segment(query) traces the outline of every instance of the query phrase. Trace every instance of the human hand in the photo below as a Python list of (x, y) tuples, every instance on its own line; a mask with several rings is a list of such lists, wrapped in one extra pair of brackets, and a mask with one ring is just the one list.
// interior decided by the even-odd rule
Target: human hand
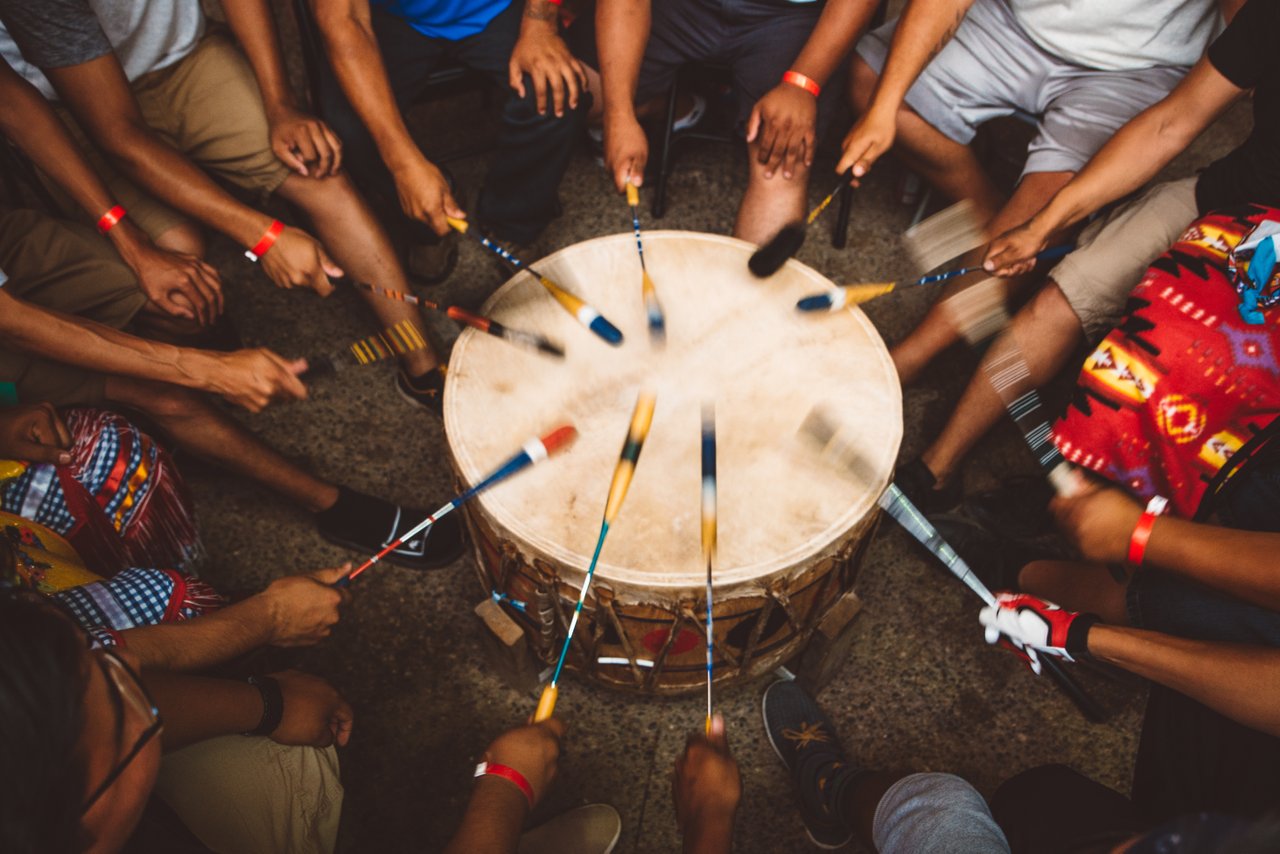
[(853, 127), (842, 142), (842, 155), (835, 171), (841, 173), (851, 169), (854, 179), (851, 183), (856, 187), (860, 184), (859, 179), (865, 176), (879, 157), (892, 147), (896, 134), (896, 118), (895, 111), (878, 110), (874, 104), (871, 108)]
[(310, 288), (323, 297), (329, 295), (335, 288), (328, 277), (340, 277), (345, 274), (330, 258), (321, 244), (304, 231), (286, 226), (270, 249), (259, 259), (263, 269), (276, 285), (286, 289), (303, 287)]
[(983, 608), (979, 615), (980, 622), (985, 628), (985, 639), (990, 645), (1001, 642), (1025, 660), (1034, 673), (1040, 674), (1042, 667), (1037, 653), (1044, 653), (1070, 661), (1088, 654), (1087, 640), (1089, 631), (1097, 620), (1093, 614), (1083, 614), (1063, 609), (1056, 605), (1026, 594), (1003, 592), (996, 595), (996, 604)]
[(1069, 497), (1057, 497), (1051, 501), (1049, 507), (1057, 525), (1087, 560), (1109, 563), (1121, 563), (1127, 559), (1130, 539), (1143, 511), (1142, 506), (1117, 487), (1091, 484), (1085, 489)]
[(780, 166), (786, 179), (793, 177), (797, 163), (812, 166), (817, 114), (817, 98), (807, 91), (791, 84), (782, 83), (773, 88), (756, 103), (748, 120), (746, 140), (750, 143), (757, 141), (758, 162), (764, 165), (766, 177), (772, 177)]
[(225, 305), (220, 278), (215, 268), (194, 256), (160, 249), (143, 238), (127, 259), (137, 277), (141, 288), (153, 304), (169, 315), (189, 319), (203, 326), (211, 325), (221, 314)]
[(442, 236), (451, 232), (447, 217), (465, 219), (466, 215), (454, 197), (445, 176), (434, 164), (422, 157), (418, 157), (392, 173), (402, 209), (407, 216), (425, 223), (438, 235)]
[(719, 714), (712, 717), (711, 734), (693, 733), (688, 736), (685, 750), (676, 762), (672, 779), (672, 793), (679, 828), (687, 835), (705, 826), (715, 824), (731, 824), (742, 793), (741, 779), (737, 764), (730, 754), (724, 720)]
[(259, 412), (272, 402), (281, 399), (305, 399), (307, 395), (306, 387), (298, 377), (307, 367), (305, 360), (287, 361), (265, 347), (214, 354), (217, 362), (214, 370), (205, 374), (205, 390), (219, 395), (251, 412)]
[(1037, 225), (1036, 218), (1032, 219), (996, 237), (988, 247), (983, 266), (986, 271), (1003, 278), (1022, 275), (1031, 271), (1035, 265), (1037, 254), (1046, 247), (1048, 240), (1048, 233)]
[(628, 182), (638, 187), (642, 186), (648, 154), (648, 141), (643, 129), (633, 114), (626, 116), (604, 117), (604, 157), (607, 170), (613, 175), (618, 192), (623, 192)]
[(334, 583), (350, 573), (352, 567), (349, 563), (344, 566), (281, 578), (274, 581), (259, 595), (268, 609), (271, 632), (270, 645), (285, 647), (312, 645), (329, 636), (332, 628), (340, 619), (340, 606), (350, 600), (348, 591), (333, 587)]
[(522, 98), (526, 97), (525, 75), (529, 76), (533, 86), (538, 114), (546, 115), (549, 94), (557, 117), (564, 116), (566, 103), (571, 110), (577, 108), (581, 91), (588, 85), (585, 67), (572, 54), (558, 32), (554, 7), (549, 21), (530, 18), (527, 13), (523, 20), (520, 34), (509, 60), (509, 85)]
[(321, 120), (289, 106), (279, 105), (268, 111), (269, 137), (272, 149), (278, 159), (291, 169), (304, 177), (323, 178), (338, 174), (342, 161), (342, 143), (329, 127)]
[(556, 776), (562, 738), (567, 726), (560, 720), (553, 717), (537, 723), (532, 723), (509, 730), (497, 737), (489, 746), (482, 757), (484, 761), (508, 766), (523, 775), (533, 791), (535, 806), (544, 796)]
[(348, 743), (354, 722), (353, 710), (333, 686), (321, 678), (293, 670), (270, 674), (279, 684), (283, 698), (283, 712), (281, 723), (269, 736), (272, 740), (285, 745), (324, 747), (334, 744), (344, 746)]
[(68, 429), (52, 404), (45, 402), (38, 404), (24, 404), (0, 409), (0, 458), (14, 459), (32, 463), (43, 463), (55, 465), (70, 465), (72, 438)]

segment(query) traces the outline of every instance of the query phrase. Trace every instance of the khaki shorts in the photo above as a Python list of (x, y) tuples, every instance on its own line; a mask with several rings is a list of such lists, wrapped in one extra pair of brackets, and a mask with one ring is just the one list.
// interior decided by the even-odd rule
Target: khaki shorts
[(164, 801), (203, 844), (219, 854), (243, 854), (261, 852), (276, 854), (329, 854), (334, 850), (344, 795), (336, 749), (282, 746), (266, 738), (232, 735), (207, 740), (164, 755), (154, 792)]
[[(148, 302), (132, 271), (120, 259), (109, 242), (98, 236), (92, 227), (57, 220), (31, 210), (0, 212), (0, 267), (10, 277), (2, 291), (36, 306), (92, 320), (117, 329), (127, 327)], [(51, 402), (57, 405), (100, 403), (104, 398), (105, 375), (7, 350), (0, 343), (0, 383), (15, 384), (20, 402)]]
[(1195, 196), (1196, 176), (1156, 185), (1134, 200), (1118, 208), (1107, 217), (1090, 224), (1081, 234), (1077, 249), (1063, 259), (1050, 273), (1079, 319), (1089, 342), (1095, 343), (1114, 327), (1121, 317), (1130, 292), (1141, 280), (1149, 266), (1172, 245), (1188, 226), (1199, 216)]
[[(146, 123), (164, 143), (171, 145), (214, 176), (253, 194), (255, 203), (263, 203), (292, 173), (271, 151), (268, 124), (256, 79), (245, 57), (224, 34), (214, 32), (206, 36), (189, 56), (172, 66), (137, 78), (130, 86)], [(66, 108), (57, 110), (89, 161), (134, 222), (153, 239), (189, 219), (153, 197), (126, 178), (109, 159), (92, 144)], [(68, 215), (84, 216), (46, 176), (45, 182)]]

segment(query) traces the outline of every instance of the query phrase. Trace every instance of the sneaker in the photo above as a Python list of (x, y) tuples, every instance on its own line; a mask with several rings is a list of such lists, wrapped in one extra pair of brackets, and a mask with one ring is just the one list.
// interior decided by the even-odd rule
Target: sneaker
[(422, 240), (411, 243), (405, 249), (404, 265), (407, 273), (424, 285), (433, 285), (441, 283), (448, 279), (456, 267), (459, 257), (458, 240), (450, 234), (433, 240)]
[(1008, 478), (997, 488), (966, 498), (963, 503), (965, 513), (990, 531), (999, 531), (1011, 538), (1029, 538), (1041, 536), (1053, 530), (1053, 519), (1048, 507), (1055, 493), (1044, 476), (1017, 476)]
[[(375, 554), (411, 530), (429, 515), (426, 511), (405, 507), (339, 486), (339, 498), (333, 507), (316, 515), (317, 527), (322, 537), (333, 544), (369, 555)], [(422, 570), (441, 568), (452, 564), (464, 554), (466, 543), (465, 531), (459, 514), (455, 512), (443, 517), (424, 532), (419, 533), (388, 554), (383, 561), (406, 568)]]
[(445, 370), (442, 365), (420, 377), (410, 378), (401, 367), (396, 373), (396, 388), (401, 397), (410, 403), (428, 410), (438, 417), (443, 417), (443, 399), (445, 380)]
[(524, 833), (518, 841), (517, 854), (561, 854), (566, 851), (575, 854), (611, 854), (619, 841), (622, 825), (618, 812), (610, 805), (597, 803), (585, 805), (561, 814), (539, 826)]
[(844, 846), (852, 839), (853, 833), (841, 816), (832, 811), (831, 796), (833, 778), (838, 772), (842, 776), (859, 771), (847, 759), (837, 739), (833, 726), (816, 702), (793, 680), (775, 682), (766, 690), (762, 704), (764, 725), (771, 745), (790, 773), (797, 792), (802, 819), (811, 841), (820, 848), (833, 849)]
[(958, 477), (945, 487), (938, 488), (936, 477), (920, 457), (916, 457), (896, 469), (895, 482), (901, 490), (918, 510), (927, 515), (947, 511), (955, 508), (963, 498), (962, 485)]

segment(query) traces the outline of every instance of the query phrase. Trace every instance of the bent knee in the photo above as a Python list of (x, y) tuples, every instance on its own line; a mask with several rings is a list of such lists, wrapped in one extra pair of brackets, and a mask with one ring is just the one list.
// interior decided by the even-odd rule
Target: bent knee
[(869, 107), (872, 100), (879, 77), (878, 73), (860, 56), (855, 53), (850, 67), (849, 96), (854, 109), (860, 114), (864, 113)]
[(199, 258), (204, 258), (206, 250), (206, 243), (202, 230), (190, 223), (182, 223), (169, 228), (154, 239), (155, 246), (170, 251), (190, 255)]

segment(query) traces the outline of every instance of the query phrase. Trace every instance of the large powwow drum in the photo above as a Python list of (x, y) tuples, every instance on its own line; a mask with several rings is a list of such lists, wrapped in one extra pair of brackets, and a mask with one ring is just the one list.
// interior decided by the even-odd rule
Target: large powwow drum
[[(824, 277), (794, 260), (764, 282), (750, 276), (746, 263), (754, 247), (732, 238), (685, 232), (646, 232), (644, 253), (666, 315), (666, 346), (651, 345), (641, 293), (641, 272), (632, 235), (603, 237), (566, 248), (535, 264), (538, 270), (596, 307), (626, 334), (622, 347), (611, 347), (577, 324), (527, 272), (512, 278), (489, 300), (484, 311), (510, 327), (540, 331), (565, 344), (564, 362), (514, 349), (503, 341), (467, 330), (452, 353), (445, 403), (445, 425), (458, 476), (469, 487), (529, 436), (572, 421), (581, 435), (569, 451), (495, 488), (468, 505), (467, 517), (477, 548), (481, 583), (525, 629), (536, 655), (550, 663), (557, 656), (598, 536), (606, 497), (639, 388), (657, 392), (657, 411), (622, 512), (611, 527), (568, 659), (570, 669), (613, 686), (669, 695), (705, 686), (705, 569), (700, 546), (700, 412), (703, 401), (714, 401), (718, 428), (718, 551), (713, 604), (716, 682), (745, 680), (771, 670), (800, 651), (826, 610), (851, 587), (877, 519), (876, 499), (888, 484), (902, 433), (901, 395), (894, 367), (876, 330), (857, 307), (820, 318), (795, 312), (796, 299), (832, 286)], [(863, 451), (862, 483), (825, 462), (796, 432), (807, 414), (822, 401)]]

